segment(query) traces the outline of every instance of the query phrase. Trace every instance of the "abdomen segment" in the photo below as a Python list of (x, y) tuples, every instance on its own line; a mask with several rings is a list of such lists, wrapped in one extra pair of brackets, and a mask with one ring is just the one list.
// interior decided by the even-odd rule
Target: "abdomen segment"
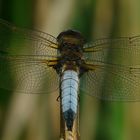
[(73, 70), (67, 70), (63, 72), (61, 79), (61, 96), (62, 106), (62, 110), (64, 118), (65, 121), (68, 129), (69, 130), (71, 131), (73, 126), (73, 122), (77, 113), (77, 109), (78, 93), (78, 88), (79, 82), (78, 73)]

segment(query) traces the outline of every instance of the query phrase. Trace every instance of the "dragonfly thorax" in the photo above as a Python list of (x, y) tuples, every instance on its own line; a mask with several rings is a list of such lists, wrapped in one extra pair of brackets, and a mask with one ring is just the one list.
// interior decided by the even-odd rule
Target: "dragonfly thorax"
[(58, 35), (57, 39), (58, 39), (59, 50), (61, 54), (61, 58), (65, 61), (78, 61), (82, 58), (83, 54), (83, 50), (84, 38), (79, 32), (71, 30), (67, 30), (67, 31), (62, 32)]
[(58, 44), (59, 48), (58, 48), (61, 55), (60, 59), (58, 63), (55, 67), (55, 68), (58, 73), (63, 71), (64, 70), (71, 70), (78, 71), (80, 70), (80, 66), (82, 62), (83, 64), (83, 46), (85, 42), (85, 40), (81, 33), (73, 30), (68, 30), (63, 32), (62, 32), (58, 35), (57, 40), (58, 40)]

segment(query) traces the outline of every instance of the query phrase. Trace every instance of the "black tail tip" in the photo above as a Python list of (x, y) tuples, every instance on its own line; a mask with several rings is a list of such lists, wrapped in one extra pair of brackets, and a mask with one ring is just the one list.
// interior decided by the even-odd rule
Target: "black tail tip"
[(73, 125), (73, 124), (72, 122), (70, 126), (69, 124), (71, 123), (66, 123), (66, 124), (68, 131), (72, 131)]
[(64, 120), (65, 120), (68, 131), (72, 131), (74, 120), (76, 115), (75, 112), (70, 109), (68, 110), (65, 112), (64, 112), (63, 116), (64, 114)]

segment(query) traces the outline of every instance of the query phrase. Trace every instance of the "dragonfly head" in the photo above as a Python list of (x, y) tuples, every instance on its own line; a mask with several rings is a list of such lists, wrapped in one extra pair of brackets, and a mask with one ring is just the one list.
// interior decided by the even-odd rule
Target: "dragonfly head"
[(57, 38), (60, 49), (60, 50), (65, 47), (67, 48), (67, 47), (71, 49), (82, 49), (85, 42), (85, 40), (83, 36), (80, 32), (73, 30), (67, 30), (65, 31), (60, 33)]

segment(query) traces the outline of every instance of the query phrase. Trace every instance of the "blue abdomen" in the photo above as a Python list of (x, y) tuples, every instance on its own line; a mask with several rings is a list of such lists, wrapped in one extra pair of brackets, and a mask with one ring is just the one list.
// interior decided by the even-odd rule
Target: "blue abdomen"
[(77, 113), (77, 108), (78, 94), (78, 90), (79, 82), (78, 73), (73, 70), (67, 70), (63, 72), (61, 79), (61, 92), (62, 110), (64, 117), (64, 119), (66, 123), (68, 130), (72, 130), (74, 120)]

